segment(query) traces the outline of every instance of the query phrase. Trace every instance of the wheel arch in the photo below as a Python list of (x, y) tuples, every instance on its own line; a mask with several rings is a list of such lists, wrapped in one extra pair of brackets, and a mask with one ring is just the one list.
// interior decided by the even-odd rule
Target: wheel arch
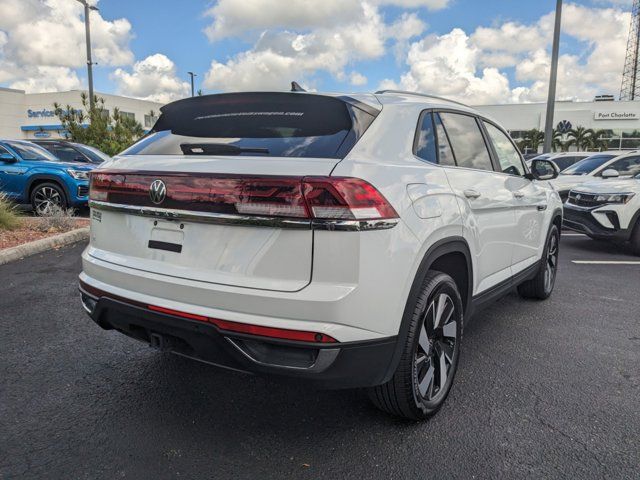
[(27, 183), (26, 188), (26, 198), (29, 203), (31, 202), (31, 196), (34, 189), (39, 185), (45, 183), (54, 183), (60, 187), (64, 191), (65, 199), (68, 206), (72, 198), (68, 188), (64, 181), (63, 181), (58, 177), (54, 175), (48, 174), (36, 174), (31, 177)]
[(408, 295), (402, 317), (394, 354), (384, 378), (384, 382), (388, 381), (393, 375), (398, 366), (409, 330), (414, 304), (411, 300), (416, 298), (428, 272), (432, 270), (438, 270), (451, 276), (457, 284), (462, 300), (464, 311), (464, 319), (466, 323), (472, 311), (473, 273), (472, 256), (467, 242), (462, 236), (443, 239), (433, 244), (426, 252), (417, 270)]

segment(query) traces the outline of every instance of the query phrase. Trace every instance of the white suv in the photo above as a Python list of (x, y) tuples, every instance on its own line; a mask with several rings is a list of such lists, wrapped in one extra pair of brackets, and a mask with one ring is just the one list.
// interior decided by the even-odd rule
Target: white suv
[(80, 285), (83, 305), (96, 323), (168, 351), (232, 369), (301, 379), (328, 388), (369, 387), (374, 404), (393, 414), (416, 419), (430, 416), (441, 406), (450, 389), (458, 362), (464, 322), (484, 303), (517, 286), (523, 297), (547, 299), (555, 282), (562, 211), (560, 198), (546, 180), (558, 174), (551, 162), (534, 162), (535, 174), (529, 173), (516, 147), (501, 127), (469, 107), (435, 97), (385, 90), (376, 94), (326, 95), (297, 92), (224, 94), (189, 98), (165, 106), (151, 133), (91, 175), (91, 242), (84, 254)]
[(558, 191), (563, 203), (567, 199), (570, 190), (584, 183), (596, 180), (600, 178), (610, 178), (613, 176), (632, 176), (640, 170), (640, 151), (636, 150), (623, 152), (619, 150), (614, 151), (607, 151), (594, 154), (576, 163), (570, 167), (560, 172), (559, 176), (550, 182), (554, 188)]
[(634, 177), (627, 179), (604, 179), (583, 184), (569, 193), (569, 197), (564, 206), (564, 225), (569, 228), (586, 234), (595, 239), (623, 242), (629, 241), (634, 252), (640, 256), (640, 173)]

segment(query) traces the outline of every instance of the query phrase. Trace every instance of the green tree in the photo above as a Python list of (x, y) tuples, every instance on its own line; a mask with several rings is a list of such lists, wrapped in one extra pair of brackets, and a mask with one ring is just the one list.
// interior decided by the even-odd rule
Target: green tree
[(608, 139), (612, 136), (610, 131), (600, 129), (593, 132), (589, 139), (589, 143), (588, 148), (592, 150), (599, 150), (597, 151), (605, 150), (609, 148), (609, 141)]
[(64, 108), (58, 103), (54, 104), (55, 113), (58, 117), (65, 131), (65, 137), (72, 141), (96, 147), (109, 155), (114, 155), (121, 152), (143, 136), (144, 132), (142, 125), (130, 116), (123, 115), (118, 108), (114, 108), (112, 115), (105, 107), (105, 103), (103, 98), (94, 97), (94, 107), (90, 108), (88, 96), (82, 92), (81, 101), (84, 110), (77, 110), (68, 105)]
[(568, 147), (567, 143), (564, 139), (564, 134), (557, 129), (553, 129), (552, 145), (552, 149), (554, 152), (561, 151), (563, 152), (567, 151)]
[(579, 151), (588, 149), (591, 143), (594, 132), (592, 129), (588, 129), (581, 126), (579, 126), (574, 129), (570, 130), (567, 135), (569, 139), (566, 145), (575, 145), (577, 150)]
[(531, 129), (525, 133), (522, 142), (522, 146), (527, 149), (537, 152), (540, 145), (544, 140), (544, 132), (537, 129)]

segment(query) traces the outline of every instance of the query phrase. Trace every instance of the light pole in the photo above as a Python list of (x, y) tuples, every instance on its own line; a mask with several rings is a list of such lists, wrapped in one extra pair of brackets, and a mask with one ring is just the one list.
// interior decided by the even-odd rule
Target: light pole
[(554, 33), (552, 51), (552, 56), (546, 114), (544, 141), (543, 153), (548, 153), (551, 151), (552, 143), (553, 127), (555, 102), (559, 47), (561, 24), (562, 0), (557, 0), (556, 7)]
[(194, 77), (195, 77), (198, 75), (193, 72), (186, 72), (190, 75), (191, 89), (191, 95), (193, 98), (194, 94)]
[(97, 7), (88, 4), (86, 0), (76, 0), (84, 6), (85, 33), (86, 35), (86, 53), (87, 57), (88, 79), (89, 98), (90, 104), (90, 110), (93, 111), (94, 105), (93, 79), (91, 50), (90, 27), (90, 10), (98, 11)]

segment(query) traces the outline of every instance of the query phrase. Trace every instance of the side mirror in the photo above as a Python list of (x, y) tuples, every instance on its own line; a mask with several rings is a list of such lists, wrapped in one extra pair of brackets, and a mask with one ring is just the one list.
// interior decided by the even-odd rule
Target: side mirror
[(12, 163), (16, 162), (16, 159), (12, 154), (8, 153), (0, 153), (0, 161), (8, 163)]
[(619, 172), (614, 169), (610, 168), (605, 170), (602, 173), (602, 177), (603, 179), (612, 178), (616, 178), (620, 176)]
[(534, 179), (539, 180), (551, 180), (557, 178), (560, 172), (558, 167), (553, 161), (549, 160), (542, 159), (532, 160), (531, 167), (531, 173)]

